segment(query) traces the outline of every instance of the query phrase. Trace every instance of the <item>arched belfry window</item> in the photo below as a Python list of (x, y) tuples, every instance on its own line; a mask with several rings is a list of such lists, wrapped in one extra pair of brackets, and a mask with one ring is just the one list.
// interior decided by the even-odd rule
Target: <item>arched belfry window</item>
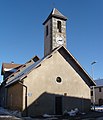
[(61, 21), (57, 21), (57, 28), (59, 31), (60, 33), (61, 31)]
[(48, 36), (48, 24), (46, 27), (46, 36)]

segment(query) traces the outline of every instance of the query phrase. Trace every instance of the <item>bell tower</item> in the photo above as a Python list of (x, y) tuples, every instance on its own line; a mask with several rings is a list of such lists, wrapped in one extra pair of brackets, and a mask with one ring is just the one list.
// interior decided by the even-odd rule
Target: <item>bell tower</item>
[(51, 12), (50, 14), (44, 22), (43, 24), (44, 26), (44, 56), (49, 55), (47, 54), (51, 53), (52, 50), (59, 46), (65, 46), (66, 48), (66, 22), (67, 18), (63, 15), (55, 8), (51, 11)]

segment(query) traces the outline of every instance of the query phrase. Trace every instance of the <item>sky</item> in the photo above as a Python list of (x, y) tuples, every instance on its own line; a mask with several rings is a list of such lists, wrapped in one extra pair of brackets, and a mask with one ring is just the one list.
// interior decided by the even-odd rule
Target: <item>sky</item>
[[(66, 36), (67, 34), (67, 48), (81, 65), (92, 78), (92, 73), (94, 79), (99, 79), (103, 78), (103, 0), (0, 0), (0, 68), (2, 67), (2, 63), (9, 63), (13, 61), (15, 63), (19, 64), (23, 64), (29, 60), (34, 56), (36, 55), (41, 58), (44, 56), (44, 27), (42, 23), (44, 22), (52, 10), (53, 8), (57, 8), (60, 12), (68, 18), (67, 23)], [(92, 65), (90, 64), (95, 61), (96, 61), (96, 63)], [(0, 79), (2, 82), (2, 78), (0, 75)]]

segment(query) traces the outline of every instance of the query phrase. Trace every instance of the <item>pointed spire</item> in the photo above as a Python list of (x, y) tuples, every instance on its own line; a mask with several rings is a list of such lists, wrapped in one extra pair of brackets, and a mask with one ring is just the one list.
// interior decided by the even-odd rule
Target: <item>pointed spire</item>
[(44, 21), (43, 25), (52, 17), (61, 18), (59, 19), (67, 20), (67, 17), (66, 17), (55, 8), (51, 11), (51, 12), (47, 19)]
[(65, 19), (63, 20), (67, 20), (67, 17), (66, 17), (55, 8), (54, 7), (52, 14), (52, 15)]

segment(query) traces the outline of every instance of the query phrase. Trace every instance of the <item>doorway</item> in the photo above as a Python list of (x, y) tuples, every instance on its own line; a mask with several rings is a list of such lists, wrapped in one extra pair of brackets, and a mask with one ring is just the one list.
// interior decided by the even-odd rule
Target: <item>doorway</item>
[(58, 115), (62, 115), (62, 97), (60, 96), (56, 96), (55, 99), (55, 114)]

